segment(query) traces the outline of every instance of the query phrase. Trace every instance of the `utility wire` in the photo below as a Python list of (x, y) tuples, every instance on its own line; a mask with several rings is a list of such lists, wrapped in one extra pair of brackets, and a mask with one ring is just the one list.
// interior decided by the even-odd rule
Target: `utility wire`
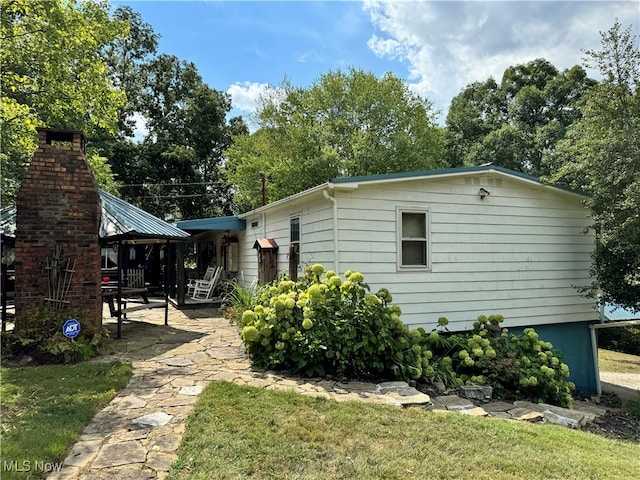
[(120, 187), (134, 187), (157, 186), (178, 186), (199, 185), (215, 185), (217, 182), (203, 182), (181, 183), (158, 183), (146, 182), (148, 183), (128, 184), (121, 184)]

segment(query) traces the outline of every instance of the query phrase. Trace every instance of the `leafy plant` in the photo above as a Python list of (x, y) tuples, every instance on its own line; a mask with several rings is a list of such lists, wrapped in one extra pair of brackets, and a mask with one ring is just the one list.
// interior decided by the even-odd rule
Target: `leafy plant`
[[(30, 356), (38, 363), (71, 363), (87, 360), (95, 355), (105, 344), (109, 336), (107, 330), (101, 327), (97, 327), (87, 319), (84, 313), (76, 310), (62, 311), (55, 310), (47, 306), (35, 306), (28, 310), (17, 322), (13, 332), (5, 333), (2, 339), (3, 345), (3, 356), (11, 356), (15, 357)], [(65, 321), (70, 318), (76, 318), (80, 324), (81, 335), (74, 339), (66, 338), (61, 331)]]
[(286, 369), (311, 376), (329, 374), (341, 376), (407, 376), (420, 377), (416, 368), (411, 373), (404, 359), (403, 348), (409, 348), (408, 330), (399, 319), (400, 307), (389, 305), (392, 297), (385, 288), (376, 294), (372, 294), (361, 273), (346, 271), (344, 279), (331, 270), (325, 273), (323, 265), (316, 264), (307, 268), (304, 277), (297, 283), (285, 278), (261, 291), (252, 309), (244, 311), (241, 321), (243, 342), (258, 364), (267, 368)]
[(490, 384), (503, 398), (523, 398), (569, 406), (574, 385), (566, 380), (569, 375), (568, 366), (561, 361), (561, 353), (553, 349), (552, 345), (539, 339), (534, 329), (528, 328), (519, 336), (499, 327), (503, 319), (500, 315), (480, 316), (471, 332), (451, 334), (447, 330), (448, 319), (440, 317), (438, 329), (428, 333), (422, 327), (411, 331), (400, 321), (401, 307), (392, 304), (392, 295), (384, 288), (372, 294), (361, 273), (348, 270), (342, 278), (332, 271), (325, 272), (322, 265), (316, 264), (307, 268), (304, 277), (297, 283), (285, 278), (259, 292), (251, 308), (244, 311), (239, 321), (242, 328), (241, 336), (247, 350), (259, 366), (274, 369), (283, 369), (312, 376), (328, 374), (355, 377), (368, 376), (429, 381), (440, 380), (451, 387), (469, 383)]
[(244, 286), (234, 279), (227, 283), (226, 292), (223, 299), (223, 304), (225, 307), (224, 316), (231, 321), (239, 322), (244, 311), (252, 308), (257, 298), (258, 290), (256, 285), (252, 284), (249, 286)]
[[(538, 402), (545, 401), (570, 408), (572, 399), (571, 392), (575, 389), (575, 385), (567, 380), (569, 376), (569, 368), (562, 360), (562, 352), (553, 349), (553, 345), (540, 339), (534, 328), (525, 328), (520, 335), (509, 333), (508, 329), (499, 327), (504, 318), (500, 315), (492, 315), (488, 317), (483, 315), (474, 322), (473, 331), (449, 335), (441, 335), (435, 332), (426, 337), (425, 347), (431, 350), (437, 362), (448, 374), (447, 380), (450, 385), (461, 385), (470, 383), (491, 385), (498, 396), (505, 398), (526, 398)], [(446, 319), (440, 319), (441, 325), (445, 324)]]
[(640, 327), (629, 326), (625, 327), (620, 327), (603, 329), (598, 332), (598, 342), (600, 347), (603, 348), (632, 355), (640, 355)]

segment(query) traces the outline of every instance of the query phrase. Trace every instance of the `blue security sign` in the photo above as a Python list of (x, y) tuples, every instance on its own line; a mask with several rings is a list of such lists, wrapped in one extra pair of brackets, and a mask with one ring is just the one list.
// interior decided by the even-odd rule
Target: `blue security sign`
[(66, 337), (71, 338), (75, 338), (80, 333), (81, 327), (79, 322), (75, 319), (69, 319), (64, 323), (63, 328), (63, 333)]

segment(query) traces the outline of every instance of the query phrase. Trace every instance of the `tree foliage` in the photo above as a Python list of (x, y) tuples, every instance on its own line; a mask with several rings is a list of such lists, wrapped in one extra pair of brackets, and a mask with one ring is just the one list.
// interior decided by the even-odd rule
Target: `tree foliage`
[(568, 127), (580, 117), (579, 99), (596, 82), (588, 78), (584, 69), (578, 65), (560, 72), (547, 60), (537, 59), (526, 64), (509, 67), (504, 73), (500, 85), (491, 77), (485, 81), (472, 83), (453, 99), (446, 121), (447, 127), (446, 143), (450, 162), (454, 165), (477, 165), (490, 162), (497, 165), (538, 176), (550, 173), (551, 167), (544, 162), (546, 152), (553, 151), (559, 139), (563, 138)]
[(0, 158), (2, 165), (2, 204), (12, 202), (28, 163), (37, 145), (36, 126), (82, 130), (90, 138), (98, 129), (114, 133), (117, 129), (118, 110), (125, 104), (125, 93), (115, 87), (109, 77), (107, 66), (101, 56), (106, 44), (126, 34), (124, 25), (110, 17), (107, 3), (103, 1), (51, 1), (1, 0), (0, 36), (2, 41), (0, 52), (2, 92), (1, 123), (3, 142)]
[(413, 94), (401, 80), (389, 73), (378, 79), (371, 73), (351, 68), (348, 73), (337, 71), (324, 74), (308, 88), (293, 87), (286, 79), (278, 88), (271, 88), (261, 99), (257, 114), (259, 128), (256, 132), (236, 139), (234, 146), (227, 151), (228, 161), (226, 171), (229, 181), (236, 189), (236, 209), (243, 211), (259, 206), (261, 202), (261, 177), (267, 178), (266, 201), (273, 201), (309, 188), (333, 177), (378, 174), (445, 167), (442, 133), (435, 125), (431, 102)]
[(142, 109), (141, 102), (142, 93), (147, 86), (148, 66), (156, 55), (159, 35), (154, 32), (152, 27), (144, 21), (141, 15), (127, 6), (120, 6), (113, 12), (113, 18), (126, 26), (127, 34), (116, 38), (106, 46), (103, 56), (109, 68), (109, 74), (115, 86), (127, 94), (127, 103), (119, 112), (119, 126), (118, 138), (134, 137), (136, 125), (136, 117)]
[(162, 218), (194, 218), (230, 214), (231, 195), (220, 173), (224, 150), (230, 146), (232, 135), (246, 132), (245, 123), (238, 119), (227, 120), (226, 116), (231, 108), (231, 100), (227, 94), (210, 88), (205, 84), (193, 63), (182, 61), (176, 57), (163, 54), (149, 59), (140, 72), (144, 72), (145, 82), (131, 88), (136, 89), (141, 88), (134, 112), (146, 121), (146, 131), (143, 141), (139, 144), (127, 139), (121, 139), (106, 146), (114, 169), (120, 179), (127, 179), (121, 188), (122, 195), (129, 201)]
[(596, 234), (596, 248), (593, 255), (592, 272), (596, 280), (592, 286), (592, 294), (599, 290), (605, 300), (640, 312), (640, 56), (638, 39), (616, 21), (610, 30), (601, 34), (602, 50), (589, 50), (585, 52), (588, 65), (599, 69), (604, 79), (586, 94), (581, 118), (574, 124), (560, 144), (553, 160), (562, 166), (552, 180), (563, 180), (590, 193), (588, 201)]

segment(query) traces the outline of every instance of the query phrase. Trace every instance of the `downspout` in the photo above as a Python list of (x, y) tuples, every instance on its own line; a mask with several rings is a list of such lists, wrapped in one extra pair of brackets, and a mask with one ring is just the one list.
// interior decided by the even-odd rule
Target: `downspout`
[(340, 274), (339, 256), (338, 239), (338, 215), (337, 200), (333, 196), (329, 195), (328, 191), (329, 189), (334, 190), (334, 186), (331, 184), (329, 184), (327, 189), (323, 190), (323, 194), (324, 198), (332, 202), (332, 208), (333, 234), (334, 256), (334, 267), (336, 273)]
[(596, 375), (595, 374), (596, 384), (596, 395), (600, 396), (602, 394), (602, 390), (600, 378), (600, 374), (598, 352), (596, 330), (593, 324), (589, 325), (591, 339), (592, 351), (593, 359)]

